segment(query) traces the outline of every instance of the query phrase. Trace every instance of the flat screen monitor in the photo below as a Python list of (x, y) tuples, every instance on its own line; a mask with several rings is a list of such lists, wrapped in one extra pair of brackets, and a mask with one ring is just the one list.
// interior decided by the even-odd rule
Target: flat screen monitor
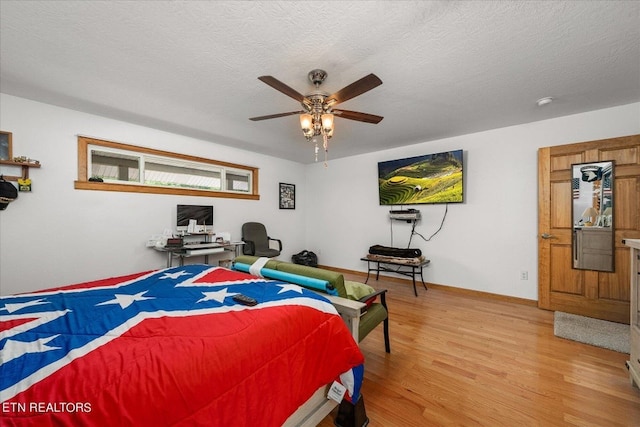
[(463, 173), (463, 149), (450, 151), (388, 161), (378, 162), (378, 181), (380, 205), (402, 205), (452, 203), (462, 203), (464, 194), (463, 187), (464, 182)]
[(176, 225), (178, 231), (187, 231), (190, 219), (195, 220), (197, 225), (204, 225), (207, 232), (213, 229), (213, 206), (207, 205), (183, 205), (179, 204), (177, 207), (177, 218)]

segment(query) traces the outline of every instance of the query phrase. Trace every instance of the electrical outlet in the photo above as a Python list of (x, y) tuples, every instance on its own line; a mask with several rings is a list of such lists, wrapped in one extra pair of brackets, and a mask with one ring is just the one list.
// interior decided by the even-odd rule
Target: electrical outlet
[(528, 271), (521, 271), (520, 278), (522, 280), (528, 280)]

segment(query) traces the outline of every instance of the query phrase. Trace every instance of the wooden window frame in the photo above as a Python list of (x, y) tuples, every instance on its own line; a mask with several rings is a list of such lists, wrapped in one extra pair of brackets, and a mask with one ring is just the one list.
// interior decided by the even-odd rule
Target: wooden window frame
[[(74, 188), (81, 190), (108, 191), (138, 193), (164, 194), (224, 198), (256, 200), (260, 199), (258, 188), (258, 168), (227, 162), (143, 147), (82, 136), (78, 136), (78, 178), (74, 183)], [(89, 171), (88, 154), (90, 145), (123, 150), (137, 153), (153, 155), (203, 163), (218, 166), (223, 168), (244, 170), (251, 173), (251, 193), (243, 193), (227, 191), (218, 191), (156, 186), (151, 186), (143, 184), (100, 182), (89, 181)]]

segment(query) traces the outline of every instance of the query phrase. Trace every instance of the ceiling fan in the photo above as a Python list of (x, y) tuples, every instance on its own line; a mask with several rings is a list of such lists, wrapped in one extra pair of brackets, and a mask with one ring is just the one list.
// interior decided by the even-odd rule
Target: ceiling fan
[(334, 116), (352, 120), (375, 124), (379, 123), (384, 117), (360, 112), (333, 108), (334, 106), (360, 95), (382, 84), (381, 80), (375, 74), (370, 74), (354, 82), (331, 95), (320, 90), (321, 85), (327, 77), (327, 73), (320, 69), (314, 69), (308, 73), (308, 78), (315, 87), (314, 91), (306, 96), (271, 76), (261, 76), (257, 78), (277, 90), (300, 102), (302, 106), (301, 110), (249, 118), (253, 121), (257, 121), (282, 117), (299, 114), (303, 134), (309, 140), (317, 135), (323, 136), (325, 152), (327, 149), (326, 140), (332, 136), (334, 127), (333, 122)]

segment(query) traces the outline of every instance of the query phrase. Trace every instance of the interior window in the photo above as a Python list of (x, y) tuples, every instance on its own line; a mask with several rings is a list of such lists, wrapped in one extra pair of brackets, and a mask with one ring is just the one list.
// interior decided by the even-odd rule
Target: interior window
[(223, 190), (221, 177), (222, 175), (222, 168), (211, 165), (206, 165), (185, 161), (172, 161), (171, 159), (157, 158), (149, 158), (145, 161), (144, 174), (144, 184), (151, 185), (208, 190), (214, 190), (218, 191)]
[(106, 181), (140, 182), (140, 169), (141, 157), (134, 156), (103, 151), (95, 148), (91, 150), (91, 176), (100, 178)]
[(226, 183), (227, 187), (235, 191), (246, 192), (250, 192), (250, 174), (236, 171), (227, 171), (226, 176)]
[(192, 156), (84, 137), (79, 136), (78, 141), (78, 179), (75, 183), (76, 189), (194, 195), (199, 196), (259, 199), (257, 186), (258, 172), (257, 168)]

